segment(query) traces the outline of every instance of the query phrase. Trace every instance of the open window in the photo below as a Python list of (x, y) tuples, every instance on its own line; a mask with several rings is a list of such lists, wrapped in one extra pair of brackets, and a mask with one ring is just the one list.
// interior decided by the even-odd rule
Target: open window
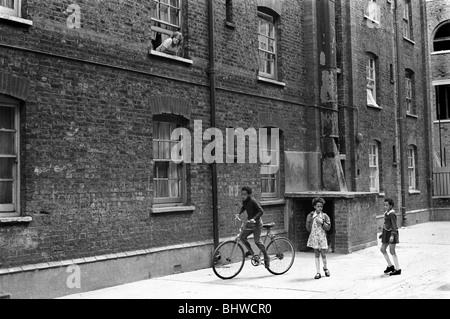
[(19, 102), (1, 95), (0, 96), (0, 217), (12, 217), (21, 215), (19, 207), (20, 202), (19, 198), (20, 182), (19, 134), (20, 130), (19, 115)]
[(442, 85), (440, 86), (436, 86), (436, 91), (437, 111), (437, 120), (450, 120), (450, 85)]
[(266, 135), (261, 139), (266, 141), (266, 145), (260, 145), (261, 151), (271, 157), (271, 162), (267, 164), (263, 164), (261, 168), (261, 179), (262, 197), (268, 199), (278, 199), (280, 196), (280, 143), (281, 135), (273, 135), (274, 138), (272, 138), (272, 128), (266, 128), (265, 130), (261, 130), (260, 133)]
[(380, 192), (380, 162), (379, 149), (380, 149), (378, 141), (374, 141), (370, 143), (369, 148), (369, 157), (370, 179), (370, 191), (373, 192)]
[(185, 163), (175, 163), (171, 158), (171, 151), (174, 146), (179, 143), (179, 140), (172, 140), (171, 136), (173, 131), (178, 128), (184, 126), (183, 120), (179, 117), (166, 115), (159, 115), (154, 117), (153, 146), (154, 174), (153, 173), (154, 204), (176, 204), (181, 205), (185, 203), (186, 173)]
[(365, 13), (365, 18), (366, 18), (376, 23), (380, 23), (380, 19), (381, 11), (379, 5), (377, 4), (377, 0), (367, 0), (367, 7)]
[(258, 7), (258, 19), (259, 23), (258, 30), (259, 56), (259, 76), (276, 80), (277, 80), (277, 65), (278, 61), (277, 56), (277, 25), (276, 27), (277, 19), (277, 14), (268, 8), (262, 7)]
[(418, 185), (417, 180), (418, 182), (417, 173), (417, 147), (414, 145), (409, 145), (408, 150), (408, 169), (409, 189), (411, 191), (415, 191), (418, 189)]
[(415, 103), (415, 87), (414, 72), (411, 70), (406, 70), (405, 75), (405, 97), (406, 109), (407, 115), (417, 115)]
[(367, 93), (367, 105), (370, 106), (379, 107), (378, 103), (377, 102), (377, 89), (378, 85), (377, 80), (378, 82), (377, 75), (377, 60), (375, 56), (371, 54), (370, 54), (367, 59), (366, 75), (367, 85), (366, 83)]
[[(170, 38), (176, 32), (183, 33), (182, 22), (182, 5), (183, 0), (150, 0), (153, 1), (152, 14), (151, 39), (152, 49), (155, 50), (165, 41)], [(183, 50), (181, 49), (176, 55), (183, 57)]]
[(410, 40), (413, 40), (413, 34), (412, 13), (412, 7), (411, 0), (404, 0), (403, 22), (403, 37)]
[(445, 51), (450, 51), (450, 21), (447, 22), (440, 26), (435, 34), (433, 41), (433, 46), (434, 52)]

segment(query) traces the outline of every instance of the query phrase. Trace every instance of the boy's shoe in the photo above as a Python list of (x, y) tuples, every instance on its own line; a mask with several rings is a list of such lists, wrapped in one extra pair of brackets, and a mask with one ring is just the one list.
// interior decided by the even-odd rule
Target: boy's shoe
[(389, 276), (396, 276), (401, 275), (401, 269), (397, 270), (395, 270), (389, 274), (391, 275)]
[(270, 259), (269, 257), (265, 257), (264, 260), (264, 264), (266, 269), (269, 269), (270, 267)]
[(321, 279), (321, 274), (319, 273), (318, 272), (314, 278), (315, 279)]
[(330, 271), (328, 269), (324, 269), (324, 270), (326, 277), (330, 277)]
[(392, 267), (387, 267), (385, 271), (383, 272), (386, 274), (388, 274), (394, 271), (395, 271), (395, 266), (390, 266)]

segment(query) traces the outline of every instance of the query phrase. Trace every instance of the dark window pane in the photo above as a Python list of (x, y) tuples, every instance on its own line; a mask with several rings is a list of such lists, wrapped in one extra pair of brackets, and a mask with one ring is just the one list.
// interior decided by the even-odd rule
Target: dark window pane
[(450, 50), (450, 40), (448, 41), (440, 41), (434, 42), (434, 50), (435, 52), (442, 51), (446, 51)]
[(0, 182), (0, 204), (12, 204), (13, 202), (13, 183), (11, 182)]
[(0, 179), (12, 179), (13, 177), (13, 171), (14, 163), (14, 159), (4, 158), (0, 158)]
[(8, 107), (0, 107), (0, 129), (14, 129), (14, 108)]
[(7, 155), (13, 155), (15, 154), (14, 147), (14, 137), (15, 133), (1, 132), (0, 133), (0, 154)]
[(159, 179), (164, 178), (168, 179), (168, 162), (156, 162), (155, 165), (155, 175), (154, 173), (155, 178)]

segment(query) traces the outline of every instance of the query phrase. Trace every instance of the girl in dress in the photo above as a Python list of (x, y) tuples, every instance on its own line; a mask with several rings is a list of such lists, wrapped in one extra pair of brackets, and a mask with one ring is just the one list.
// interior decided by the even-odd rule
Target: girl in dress
[(331, 229), (331, 224), (329, 216), (323, 212), (323, 208), (325, 204), (325, 200), (322, 198), (317, 198), (313, 200), (312, 204), (315, 210), (308, 215), (306, 225), (307, 229), (310, 234), (307, 246), (313, 248), (315, 251), (315, 260), (317, 273), (315, 279), (321, 279), (320, 264), (320, 256), (322, 256), (324, 267), (325, 276), (330, 277), (330, 272), (327, 267), (327, 261), (326, 254), (328, 247), (326, 232)]
[[(381, 237), (382, 243), (381, 251), (387, 262), (388, 266), (384, 273), (393, 276), (401, 275), (401, 270), (399, 264), (398, 257), (396, 253), (396, 246), (399, 242), (399, 235), (397, 223), (397, 216), (394, 210), (394, 201), (391, 199), (386, 199), (384, 206), (386, 211), (384, 215), (385, 220)], [(388, 254), (387, 253), (387, 247), (389, 246), (391, 254), (393, 258), (395, 266), (392, 264)]]

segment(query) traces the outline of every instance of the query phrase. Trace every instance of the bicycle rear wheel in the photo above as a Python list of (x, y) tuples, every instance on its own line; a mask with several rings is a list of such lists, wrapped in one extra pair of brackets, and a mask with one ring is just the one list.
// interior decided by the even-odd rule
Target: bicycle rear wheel
[(290, 269), (293, 264), (295, 257), (295, 252), (293, 244), (287, 239), (282, 237), (278, 237), (271, 241), (267, 248), (267, 252), (270, 258), (270, 267), (268, 268), (269, 272), (275, 275), (281, 275), (285, 273)]
[(228, 241), (219, 245), (214, 252), (213, 257), (213, 270), (216, 275), (220, 278), (225, 280), (235, 278), (233, 277), (237, 276), (242, 269), (245, 261), (244, 251), (241, 245), (235, 241)]

